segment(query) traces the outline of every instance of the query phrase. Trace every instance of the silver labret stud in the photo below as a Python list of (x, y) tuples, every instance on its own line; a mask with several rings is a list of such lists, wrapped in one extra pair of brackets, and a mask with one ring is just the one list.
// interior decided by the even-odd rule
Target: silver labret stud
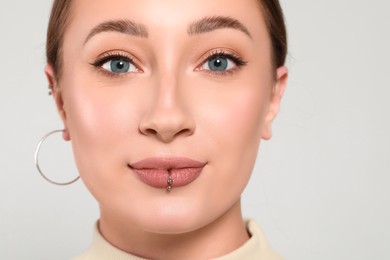
[(173, 184), (173, 180), (171, 176), (169, 176), (167, 182), (168, 185), (166, 189), (169, 191), (171, 191), (173, 189), (172, 184)]

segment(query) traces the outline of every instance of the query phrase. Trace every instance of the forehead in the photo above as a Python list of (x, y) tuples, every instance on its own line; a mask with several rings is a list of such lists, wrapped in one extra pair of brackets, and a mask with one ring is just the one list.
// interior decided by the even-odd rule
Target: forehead
[(69, 30), (81, 34), (85, 34), (96, 25), (105, 21), (120, 19), (129, 19), (138, 23), (145, 25), (151, 33), (156, 32), (170, 32), (174, 30), (185, 32), (189, 24), (204, 17), (222, 16), (231, 17), (238, 20), (247, 27), (254, 38), (259, 37), (264, 38), (264, 34), (267, 34), (263, 16), (258, 0), (211, 0), (142, 0), (143, 1), (135, 0), (80, 0), (72, 2), (72, 13)]

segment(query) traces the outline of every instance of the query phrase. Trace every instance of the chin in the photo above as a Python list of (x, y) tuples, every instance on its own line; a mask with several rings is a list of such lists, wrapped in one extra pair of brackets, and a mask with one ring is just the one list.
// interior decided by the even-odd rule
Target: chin
[(186, 201), (171, 201), (169, 203), (156, 205), (148, 210), (144, 211), (143, 213), (150, 212), (144, 215), (139, 211), (139, 226), (143, 228), (145, 231), (162, 234), (181, 234), (190, 232), (201, 228), (213, 221), (213, 212), (201, 205), (203, 203), (193, 203)]
[(135, 181), (122, 182), (114, 188), (98, 193), (96, 197), (105, 216), (109, 217), (122, 225), (129, 225), (141, 230), (152, 233), (161, 234), (182, 234), (201, 229), (217, 220), (227, 212), (236, 203), (240, 196), (241, 190), (241, 185), (237, 185), (229, 194), (222, 196), (222, 188), (210, 181), (206, 182), (199, 178), (199, 180), (185, 187), (175, 188), (169, 192), (163, 189), (158, 189), (152, 188), (141, 183), (134, 185)]

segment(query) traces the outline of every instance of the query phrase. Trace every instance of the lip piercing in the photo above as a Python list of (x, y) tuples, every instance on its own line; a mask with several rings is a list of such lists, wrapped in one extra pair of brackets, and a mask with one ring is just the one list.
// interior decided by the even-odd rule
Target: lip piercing
[(172, 184), (173, 184), (173, 180), (171, 176), (169, 176), (167, 182), (168, 186), (165, 188), (169, 191), (171, 191), (173, 189)]

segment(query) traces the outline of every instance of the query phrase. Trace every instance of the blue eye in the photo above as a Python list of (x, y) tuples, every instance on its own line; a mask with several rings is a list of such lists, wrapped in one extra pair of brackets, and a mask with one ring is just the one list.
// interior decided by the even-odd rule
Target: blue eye
[(118, 73), (136, 72), (138, 71), (136, 67), (128, 60), (124, 58), (111, 58), (111, 59), (104, 63), (101, 67), (106, 70), (114, 73)]
[(209, 58), (206, 62), (202, 67), (202, 69), (214, 71), (224, 71), (232, 68), (235, 66), (234, 62), (227, 58), (228, 57), (220, 56), (216, 56), (218, 57), (213, 57)]
[(223, 74), (226, 72), (232, 72), (236, 69), (244, 66), (248, 63), (245, 61), (240, 57), (236, 55), (229, 53), (220, 52), (211, 55), (206, 59), (200, 69), (202, 70), (211, 72), (219, 74)]
[(227, 69), (229, 64), (229, 60), (225, 57), (218, 57), (208, 60), (208, 64), (207, 64), (210, 70), (217, 71), (223, 71)]

